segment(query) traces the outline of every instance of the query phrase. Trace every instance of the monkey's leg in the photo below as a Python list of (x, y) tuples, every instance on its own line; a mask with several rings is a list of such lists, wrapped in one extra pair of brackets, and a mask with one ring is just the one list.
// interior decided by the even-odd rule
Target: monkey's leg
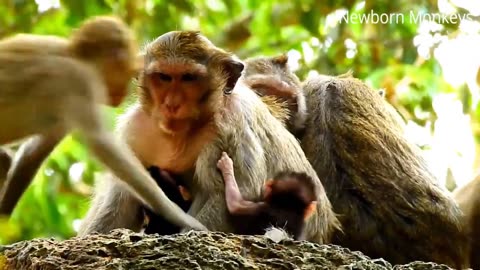
[(139, 232), (142, 226), (144, 216), (141, 208), (141, 204), (138, 199), (133, 196), (126, 188), (125, 183), (118, 181), (111, 173), (107, 173), (95, 189), (95, 195), (90, 208), (83, 220), (78, 233), (80, 237), (94, 232), (105, 233), (117, 228), (124, 228)]
[(42, 163), (55, 147), (62, 139), (65, 135), (64, 129), (58, 129), (48, 134), (42, 135), (37, 135), (21, 145), (14, 158), (13, 163), (7, 175), (7, 179), (0, 194), (0, 214), (10, 215), (24, 192), (28, 187)]

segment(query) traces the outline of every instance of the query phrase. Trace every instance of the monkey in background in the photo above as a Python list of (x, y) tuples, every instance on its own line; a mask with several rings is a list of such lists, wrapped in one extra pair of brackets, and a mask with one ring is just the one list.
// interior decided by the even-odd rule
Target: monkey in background
[(288, 113), (284, 115), (275, 114), (279, 110), (273, 110), (273, 114), (280, 120), (285, 122), (288, 129), (297, 136), (303, 129), (307, 114), (305, 99), (300, 81), (293, 71), (291, 71), (288, 65), (288, 57), (285, 53), (281, 55), (270, 57), (256, 57), (245, 60), (245, 68), (242, 76), (245, 84), (255, 91), (258, 95), (264, 98), (274, 98), (279, 100), (286, 108)]
[(204, 230), (205, 227), (170, 201), (144, 170), (139, 162), (124, 145), (118, 142), (106, 129), (101, 119), (100, 104), (118, 106), (125, 97), (130, 79), (137, 71), (135, 38), (127, 26), (118, 18), (102, 16), (87, 20), (67, 39), (57, 37), (22, 34), (0, 40), (0, 125), (3, 129), (0, 133), (0, 144), (6, 144), (27, 137), (32, 136), (17, 152), (8, 172), (6, 181), (0, 195), (0, 213), (8, 215), (12, 212), (17, 202), (31, 181), (43, 161), (69, 131), (78, 130), (83, 135), (94, 154), (117, 175), (122, 184), (140, 200), (173, 223), (181, 226)]
[[(199, 32), (187, 31), (172, 31), (161, 36), (146, 46), (144, 54), (144, 69), (138, 77), (138, 88), (139, 100), (120, 117), (117, 132), (146, 168), (154, 166), (182, 176), (192, 196), (192, 204), (188, 212), (211, 230), (227, 232), (233, 231), (226, 205), (224, 191), (224, 182), (215, 165), (223, 151), (228, 152), (236, 162), (236, 180), (245, 198), (250, 200), (260, 196), (264, 181), (280, 171), (302, 171), (312, 178), (315, 186), (317, 206), (315, 213), (305, 224), (305, 239), (319, 243), (327, 243), (333, 230), (338, 227), (338, 223), (318, 177), (308, 161), (297, 140), (270, 112), (269, 107), (242, 81), (241, 76), (244, 66), (235, 56), (217, 47)], [(106, 178), (103, 187), (96, 188), (94, 199), (80, 229), (80, 235), (96, 232), (107, 232), (115, 228), (127, 228), (139, 232), (143, 223), (143, 218), (137, 218), (142, 204), (117, 182)]]
[(338, 230), (332, 239), (332, 243), (354, 250), (360, 251), (372, 258), (383, 258), (394, 264), (403, 264), (418, 260), (442, 263), (461, 269), (467, 265), (465, 256), (467, 241), (466, 235), (460, 223), (462, 213), (451, 197), (438, 183), (429, 169), (418, 147), (408, 141), (403, 134), (403, 127), (399, 117), (389, 106), (382, 96), (359, 80), (349, 77), (312, 76), (304, 82), (303, 87), (309, 114), (305, 123), (304, 134), (300, 137), (302, 148), (319, 176), (336, 213), (342, 225), (342, 231)]
[(469, 237), (468, 242), (469, 247), (467, 252), (469, 259), (470, 267), (473, 269), (480, 269), (480, 195), (480, 175), (477, 175), (474, 180), (473, 180), (466, 185), (454, 191), (453, 195), (463, 213), (463, 224)]
[(271, 179), (266, 181), (261, 199), (253, 201), (243, 199), (236, 182), (234, 172), (233, 162), (224, 151), (217, 164), (222, 174), (225, 184), (225, 196), (227, 207), (233, 221), (234, 233), (248, 235), (262, 235), (270, 226), (279, 227), (283, 229), (296, 240), (303, 240), (305, 221), (312, 216), (316, 209), (316, 200), (315, 187), (312, 179), (306, 173), (288, 172), (282, 172), (278, 173)]

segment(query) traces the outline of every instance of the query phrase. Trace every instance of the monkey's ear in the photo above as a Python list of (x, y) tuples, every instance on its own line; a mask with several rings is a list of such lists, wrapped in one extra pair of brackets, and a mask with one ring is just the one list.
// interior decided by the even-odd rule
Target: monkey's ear
[(273, 57), (272, 61), (273, 63), (283, 67), (287, 65), (288, 61), (288, 55), (286, 54), (281, 54), (283, 55), (278, 55), (280, 56)]
[(224, 67), (228, 77), (227, 79), (227, 83), (224, 92), (226, 94), (231, 94), (232, 91), (241, 75), (241, 74), (244, 69), (244, 64), (236, 57), (234, 56), (226, 60)]
[(304, 219), (305, 221), (309, 219), (315, 212), (316, 211), (317, 201), (312, 201), (307, 207), (305, 210)]
[(272, 184), (273, 186), (274, 181), (273, 179), (270, 179), (266, 180), (266, 181), (264, 185), (264, 197), (265, 199), (271, 196), (272, 188)]
[(273, 179), (269, 179), (265, 181), (265, 187), (267, 188), (271, 188), (274, 182), (274, 181)]

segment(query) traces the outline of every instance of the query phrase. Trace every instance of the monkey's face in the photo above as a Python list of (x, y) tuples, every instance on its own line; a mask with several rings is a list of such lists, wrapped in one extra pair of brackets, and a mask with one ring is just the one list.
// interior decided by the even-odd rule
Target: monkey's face
[(71, 38), (71, 48), (74, 55), (79, 58), (94, 65), (106, 84), (109, 98), (108, 102), (110, 105), (117, 106), (121, 103), (127, 94), (128, 86), (130, 80), (138, 69), (136, 66), (136, 53), (137, 49), (135, 37), (126, 24), (124, 24), (119, 18), (104, 16), (99, 16), (86, 21), (79, 29), (75, 31)]
[(243, 64), (235, 59), (229, 54), (217, 48), (204, 37), (195, 32), (178, 32), (165, 33), (146, 47), (145, 66), (141, 88), (144, 104), (153, 119), (157, 122), (160, 129), (170, 134), (179, 133), (185, 133), (196, 127), (203, 125), (218, 110), (221, 103), (223, 92), (226, 88), (233, 88), (243, 69)]
[(108, 93), (109, 101), (109, 105), (117, 107), (116, 106), (120, 105), (126, 96), (128, 92), (128, 88), (130, 80), (135, 74), (135, 70), (132, 62), (124, 60), (118, 59), (109, 59), (103, 63), (102, 68), (102, 72), (104, 80), (106, 84)]
[(138, 66), (137, 56), (135, 55), (137, 46), (131, 41), (126, 41), (122, 46), (112, 48), (103, 59), (102, 64), (102, 73), (108, 90), (109, 104), (113, 106), (118, 106), (124, 99), (127, 94), (130, 81), (138, 72), (141, 67)]

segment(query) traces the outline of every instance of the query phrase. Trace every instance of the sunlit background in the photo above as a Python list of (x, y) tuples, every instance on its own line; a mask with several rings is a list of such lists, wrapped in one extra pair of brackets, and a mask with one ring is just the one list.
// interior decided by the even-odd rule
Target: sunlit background
[[(234, 52), (242, 58), (254, 56), (288, 53), (290, 65), (302, 79), (313, 73), (333, 75), (353, 71), (355, 76), (377, 89), (385, 89), (387, 99), (399, 112), (406, 121), (406, 136), (421, 147), (439, 183), (451, 191), (471, 181), (479, 168), (480, 71), (480, 2), (472, 0), (430, 0), (374, 1), (341, 0), (337, 1), (211, 0), (128, 0), (54, 1), (44, 0), (26, 1), (0, 0), (0, 38), (19, 32), (67, 36), (83, 19), (100, 14), (115, 14), (123, 18), (135, 31), (142, 44), (167, 31), (178, 29), (200, 30), (218, 45)], [(75, 136), (69, 136), (54, 152), (22, 199), (10, 220), (0, 222), (0, 243), (7, 243), (35, 237), (51, 236), (64, 238), (72, 236), (87, 208), (95, 176), (103, 168), (89, 154)], [(379, 14), (405, 14), (406, 22), (374, 23), (348, 23), (342, 20), (346, 14), (368, 14), (372, 11)], [(468, 19), (452, 23), (430, 20), (412, 22), (406, 15), (411, 14), (427, 14), (460, 15)], [(119, 110), (106, 109), (107, 118), (113, 128), (115, 116), (123, 111), (127, 103)]]

